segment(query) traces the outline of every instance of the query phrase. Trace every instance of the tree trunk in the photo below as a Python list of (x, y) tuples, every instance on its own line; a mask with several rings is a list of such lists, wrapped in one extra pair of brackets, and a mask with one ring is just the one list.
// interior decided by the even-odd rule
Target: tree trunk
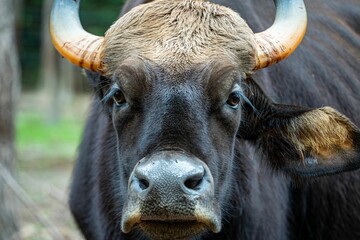
[[(19, 82), (20, 73), (15, 39), (15, 15), (15, 2), (12, 0), (0, 0), (0, 84), (0, 165), (11, 173), (14, 169), (14, 136), (15, 132), (14, 127), (14, 99), (18, 89), (15, 88)], [(4, 175), (0, 175), (0, 240), (11, 239), (17, 239), (17, 232), (18, 228), (17, 219), (15, 211), (16, 207), (15, 206), (16, 201), (14, 194), (9, 187), (5, 184)]]
[(62, 105), (73, 98), (74, 93), (73, 84), (75, 76), (74, 75), (74, 66), (64, 59), (60, 59), (60, 55), (56, 51), (52, 44), (49, 32), (49, 19), (53, 0), (43, 0), (42, 9), (42, 22), (41, 45), (41, 61), (40, 70), (41, 74), (40, 83), (40, 95), (44, 96), (47, 99), (49, 99), (47, 107), (47, 113), (48, 121), (55, 124), (59, 121), (62, 110), (63, 112)]
[(49, 32), (49, 21), (52, 3), (52, 0), (42, 0), (42, 15), (41, 44), (41, 50), (40, 81), (40, 95), (49, 100), (46, 106), (46, 112), (47, 120), (51, 123), (57, 123), (59, 119), (59, 110), (60, 104), (58, 104), (59, 100), (59, 91), (58, 62), (58, 57), (57, 53), (52, 44)]

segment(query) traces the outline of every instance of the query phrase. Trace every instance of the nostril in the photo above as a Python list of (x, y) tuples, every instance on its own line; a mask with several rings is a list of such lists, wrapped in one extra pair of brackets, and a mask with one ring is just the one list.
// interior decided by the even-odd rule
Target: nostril
[(145, 190), (150, 187), (148, 186), (150, 185), (148, 181), (144, 179), (139, 179), (139, 186), (141, 190)]
[(187, 179), (184, 183), (185, 187), (192, 190), (200, 190), (200, 186), (203, 180), (203, 174), (199, 175), (193, 176), (191, 178)]

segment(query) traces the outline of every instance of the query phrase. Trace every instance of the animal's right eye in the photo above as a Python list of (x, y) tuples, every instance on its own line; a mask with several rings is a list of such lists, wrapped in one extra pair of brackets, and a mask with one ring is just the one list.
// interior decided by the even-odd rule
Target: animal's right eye
[(112, 98), (113, 98), (114, 103), (118, 106), (124, 104), (126, 101), (125, 97), (123, 93), (120, 89), (117, 89), (114, 93)]
[(240, 93), (237, 91), (233, 92), (229, 95), (229, 96), (226, 103), (231, 107), (231, 108), (236, 109), (238, 108), (241, 100)]

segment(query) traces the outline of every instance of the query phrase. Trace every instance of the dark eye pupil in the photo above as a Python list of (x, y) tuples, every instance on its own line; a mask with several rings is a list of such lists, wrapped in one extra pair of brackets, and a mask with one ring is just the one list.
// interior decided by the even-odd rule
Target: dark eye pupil
[(125, 103), (125, 101), (126, 101), (124, 96), (122, 92), (119, 90), (115, 92), (113, 96), (113, 98), (114, 102), (118, 105)]
[(234, 93), (231, 93), (229, 97), (228, 96), (227, 104), (232, 107), (237, 107), (239, 105), (240, 101), (240, 96), (239, 98), (238, 94)]

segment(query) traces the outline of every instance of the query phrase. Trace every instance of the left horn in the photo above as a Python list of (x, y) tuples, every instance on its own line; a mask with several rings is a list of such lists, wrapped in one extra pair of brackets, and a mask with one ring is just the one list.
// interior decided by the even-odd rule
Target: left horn
[(79, 15), (79, 8), (80, 0), (54, 0), (53, 6), (50, 19), (50, 32), (53, 44), (62, 56), (72, 63), (85, 69), (97, 72), (101, 72), (101, 59), (100, 57), (102, 50), (103, 37), (97, 36), (89, 33), (84, 30), (80, 22)]
[(265, 31), (255, 34), (255, 39), (258, 45), (257, 48), (258, 55), (257, 56), (255, 70), (267, 67), (282, 60), (290, 55), (298, 46), (302, 40), (306, 31), (307, 19), (306, 9), (303, 0), (274, 0), (276, 7), (276, 16), (273, 25)]

